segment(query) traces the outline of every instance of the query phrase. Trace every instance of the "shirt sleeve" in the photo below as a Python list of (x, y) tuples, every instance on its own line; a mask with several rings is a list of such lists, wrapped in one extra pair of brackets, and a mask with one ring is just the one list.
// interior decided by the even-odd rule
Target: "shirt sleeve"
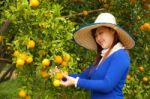
[(77, 77), (85, 79), (89, 78), (88, 77), (91, 66), (89, 66), (89, 67), (85, 69), (82, 73), (78, 74), (69, 74), (69, 76), (76, 78)]
[(128, 57), (124, 57), (117, 55), (119, 56), (115, 56), (110, 64), (109, 68), (108, 69), (107, 73), (103, 80), (90, 80), (79, 78), (77, 85), (78, 87), (87, 89), (92, 90), (93, 90), (105, 93), (112, 91), (113, 89), (118, 83), (121, 79), (124, 74), (125, 76), (125, 73), (128, 69), (130, 64), (129, 59)]

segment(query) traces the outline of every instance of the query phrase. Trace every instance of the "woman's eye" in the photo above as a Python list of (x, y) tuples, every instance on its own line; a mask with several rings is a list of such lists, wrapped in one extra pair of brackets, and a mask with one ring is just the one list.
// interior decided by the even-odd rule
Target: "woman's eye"
[(99, 32), (99, 35), (103, 34), (101, 33), (103, 32)]
[(100, 32), (96, 33), (95, 37), (96, 37), (102, 34), (104, 32)]
[(104, 32), (98, 32), (98, 35), (100, 35)]

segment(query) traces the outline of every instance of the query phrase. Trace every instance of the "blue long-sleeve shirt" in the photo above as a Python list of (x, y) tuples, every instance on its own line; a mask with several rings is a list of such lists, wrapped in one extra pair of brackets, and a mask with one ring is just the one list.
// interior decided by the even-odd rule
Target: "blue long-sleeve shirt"
[(104, 61), (95, 69), (91, 72), (89, 71), (94, 67), (92, 66), (91, 66), (85, 70), (85, 71), (80, 74), (70, 74), (70, 76), (75, 77), (79, 77), (79, 79), (77, 85), (78, 87), (86, 89), (91, 90), (91, 99), (123, 99), (124, 96), (123, 95), (122, 89), (124, 86), (127, 74), (129, 70), (130, 64), (130, 58), (127, 51), (123, 49), (120, 49), (112, 54)]

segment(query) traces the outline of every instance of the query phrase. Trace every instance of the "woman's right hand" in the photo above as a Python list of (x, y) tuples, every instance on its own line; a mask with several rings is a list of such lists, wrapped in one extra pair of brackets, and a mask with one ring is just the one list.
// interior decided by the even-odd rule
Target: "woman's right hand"
[(61, 72), (60, 68), (59, 70), (57, 66), (54, 66), (56, 67), (52, 70), (49, 70), (48, 74), (51, 75), (53, 75), (57, 73), (57, 72)]

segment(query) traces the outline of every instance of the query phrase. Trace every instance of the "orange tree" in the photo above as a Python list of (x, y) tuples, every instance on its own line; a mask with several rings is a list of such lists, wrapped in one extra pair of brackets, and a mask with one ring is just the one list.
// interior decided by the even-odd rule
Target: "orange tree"
[(63, 0), (64, 1), (56, 0), (29, 0), (31, 1), (25, 0), (8, 0), (3, 3), (3, 5), (0, 22), (1, 25), (5, 19), (9, 19), (12, 22), (6, 34), (2, 36), (5, 39), (1, 39), (4, 47), (6, 47), (5, 51), (9, 51), (12, 56), (7, 56), (8, 58), (12, 57), (13, 63), (16, 65), (17, 69), (16, 69), (18, 81), (21, 86), (17, 90), (16, 97), (18, 96), (24, 98), (35, 98), (39, 97), (43, 98), (61, 98), (76, 97), (78, 98), (87, 99), (87, 93), (78, 89), (76, 89), (74, 96), (72, 95), (73, 89), (69, 88), (63, 88), (59, 87), (59, 81), (62, 77), (62, 74), (60, 73), (49, 75), (48, 72), (52, 70), (56, 65), (64, 72), (75, 73), (79, 73), (91, 63), (93, 59), (95, 53), (88, 51), (80, 46), (76, 45), (72, 39), (72, 32), (81, 25), (93, 22), (98, 14), (105, 11), (112, 12), (116, 17), (117, 15), (117, 20), (121, 26), (128, 30), (135, 40), (137, 45), (130, 51), (131, 59), (131, 67), (124, 90), (125, 96), (126, 99), (134, 98), (147, 99), (150, 95), (150, 84), (149, 80), (150, 75), (149, 68), (149, 49), (150, 45), (149, 40), (149, 32), (150, 28), (149, 15), (149, 9), (150, 11), (148, 0), (104, 0)]
[(17, 69), (16, 70), (19, 81), (22, 85), (23, 86), (18, 89), (18, 96), (23, 98), (30, 97), (45, 97), (48, 95), (43, 95), (45, 89), (46, 90), (51, 90), (53, 85), (57, 87), (58, 85), (59, 87), (59, 80), (56, 79), (62, 79), (59, 77), (63, 74), (53, 74), (49, 75), (48, 72), (52, 72), (50, 71), (56, 66), (62, 70), (62, 72), (67, 73), (70, 67), (70, 71), (75, 72), (80, 72), (80, 69), (77, 69), (73, 70), (74, 66), (78, 66), (75, 64), (77, 64), (72, 57), (76, 56), (70, 52), (68, 52), (72, 37), (72, 33), (74, 29), (74, 23), (68, 20), (61, 16), (61, 12), (62, 8), (59, 4), (46, 1), (42, 0), (44, 1), (30, 0), (29, 2), (26, 0), (21, 1), (17, 1), (13, 0), (15, 1), (5, 1), (6, 5), (5, 4), (5, 9), (7, 9), (3, 11), (1, 22), (4, 19), (9, 19), (11, 22), (11, 26), (8, 31), (8, 33), (4, 36), (11, 37), (9, 38), (5, 38), (6, 40), (6, 45), (10, 47), (13, 51), (10, 57), (12, 56), (13, 63), (15, 64)]

